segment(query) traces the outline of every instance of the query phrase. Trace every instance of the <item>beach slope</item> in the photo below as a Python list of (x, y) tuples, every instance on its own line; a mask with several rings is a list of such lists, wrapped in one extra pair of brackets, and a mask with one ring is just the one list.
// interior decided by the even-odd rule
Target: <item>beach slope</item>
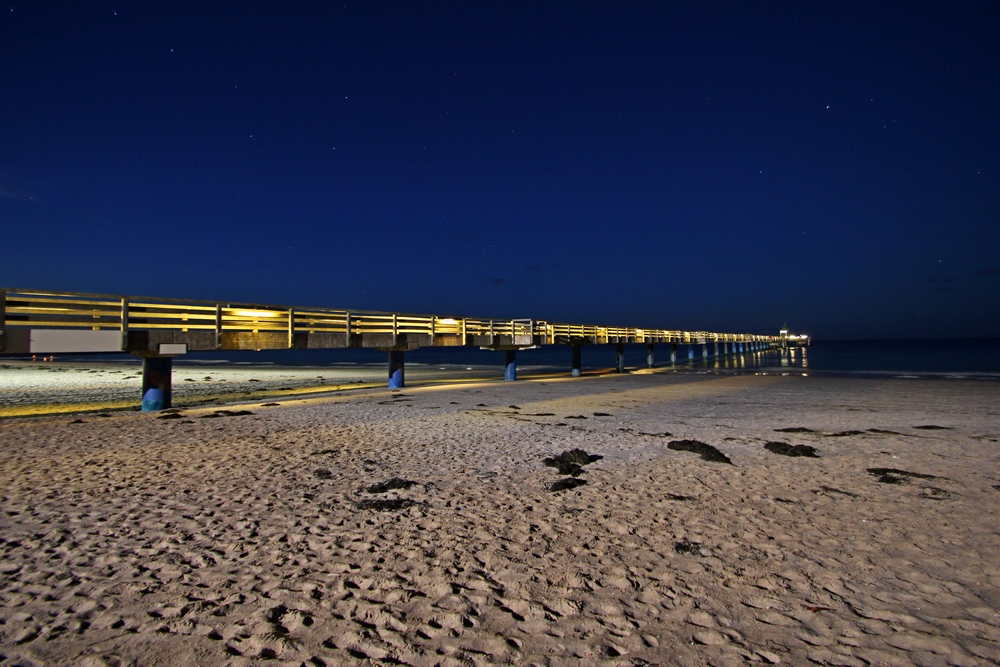
[(375, 391), (149, 414), (135, 412), (0, 420), (0, 664), (174, 665), (509, 664), (707, 665), (772, 664), (982, 665), (1000, 663), (1000, 449), (1000, 392), (996, 383), (754, 376), (648, 374)]

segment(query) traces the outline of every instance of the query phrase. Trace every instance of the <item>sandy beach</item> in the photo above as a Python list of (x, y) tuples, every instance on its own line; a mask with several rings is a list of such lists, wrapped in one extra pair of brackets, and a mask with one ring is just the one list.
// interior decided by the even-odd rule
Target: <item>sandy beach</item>
[[(0, 665), (714, 665), (979, 665), (1000, 663), (1000, 383), (637, 373), (629, 375), (381, 389), (187, 408), (166, 415), (128, 411), (0, 419)], [(573, 450), (558, 470), (543, 461)]]

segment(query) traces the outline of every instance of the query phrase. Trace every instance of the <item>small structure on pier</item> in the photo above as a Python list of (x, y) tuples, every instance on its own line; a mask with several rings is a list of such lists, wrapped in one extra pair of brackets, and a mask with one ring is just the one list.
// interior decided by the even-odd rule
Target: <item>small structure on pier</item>
[(779, 333), (779, 337), (781, 341), (781, 347), (785, 348), (790, 347), (808, 347), (811, 343), (811, 337), (807, 334), (791, 334), (785, 323)]

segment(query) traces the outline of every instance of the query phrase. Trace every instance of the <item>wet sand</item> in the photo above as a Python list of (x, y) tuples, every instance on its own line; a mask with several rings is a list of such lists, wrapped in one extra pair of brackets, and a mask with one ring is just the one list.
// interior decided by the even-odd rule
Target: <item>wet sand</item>
[[(0, 417), (115, 410), (138, 410), (141, 402), (141, 364), (117, 362), (33, 362), (2, 360), (0, 364)], [(349, 364), (318, 366), (285, 366), (244, 363), (175, 364), (172, 379), (173, 405), (185, 407), (218, 404), (237, 401), (319, 394), (386, 386), (387, 372), (385, 365)], [(409, 364), (406, 377), (412, 383), (458, 382), (486, 378), (502, 378), (503, 369), (479, 366)], [(550, 369), (525, 369), (524, 375), (544, 373)]]
[[(169, 415), (129, 412), (0, 420), (0, 548), (3, 552), (0, 601), (0, 664), (275, 665), (409, 664), (668, 665), (817, 664), (840, 665), (980, 665), (1000, 662), (1000, 444), (1000, 384), (984, 382), (741, 376), (729, 377), (647, 373), (620, 376), (436, 386), (196, 408)], [(566, 475), (543, 461), (576, 449), (586, 454), (567, 456)]]

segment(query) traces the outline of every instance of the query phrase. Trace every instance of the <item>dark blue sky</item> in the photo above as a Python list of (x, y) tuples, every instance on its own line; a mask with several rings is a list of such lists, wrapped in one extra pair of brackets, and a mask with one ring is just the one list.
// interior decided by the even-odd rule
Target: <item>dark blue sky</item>
[(579, 3), (575, 2), (161, 3), (31, 1), (4, 5), (0, 20), (0, 286), (496, 317), (526, 317), (578, 323), (772, 333), (784, 323), (820, 338), (1000, 336), (1000, 2)]

